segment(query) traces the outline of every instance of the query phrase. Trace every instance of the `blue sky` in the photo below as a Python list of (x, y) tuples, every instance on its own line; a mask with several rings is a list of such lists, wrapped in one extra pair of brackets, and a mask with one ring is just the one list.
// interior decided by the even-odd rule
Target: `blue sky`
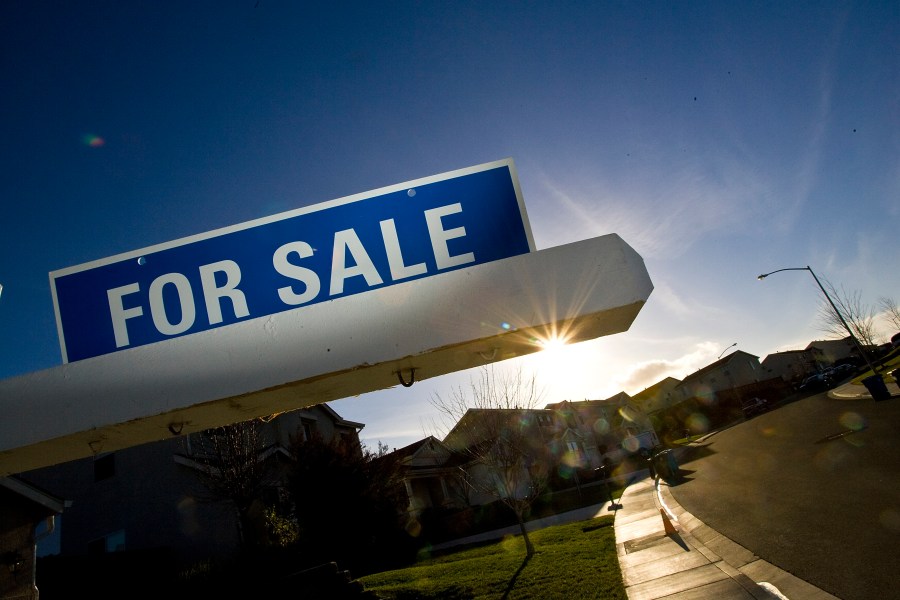
[[(322, 2), (52, 2), (11, 0), (0, 5), (0, 216), (0, 378), (58, 366), (61, 360), (47, 273), (55, 270), (339, 197), (508, 157), (514, 158), (538, 250), (615, 232), (642, 254), (656, 289), (629, 332), (502, 365), (535, 370), (550, 401), (604, 398), (622, 390), (635, 393), (666, 376), (682, 377), (712, 361), (729, 345), (761, 357), (824, 337), (816, 323), (818, 288), (806, 272), (785, 272), (759, 282), (758, 273), (808, 265), (820, 276), (875, 303), (881, 295), (900, 299), (897, 241), (900, 230), (900, 5), (896, 2), (733, 3), (715, 2)], [(333, 403), (343, 417), (367, 423), (363, 438), (399, 447), (430, 433), (431, 398), (469, 380), (465, 372)]]

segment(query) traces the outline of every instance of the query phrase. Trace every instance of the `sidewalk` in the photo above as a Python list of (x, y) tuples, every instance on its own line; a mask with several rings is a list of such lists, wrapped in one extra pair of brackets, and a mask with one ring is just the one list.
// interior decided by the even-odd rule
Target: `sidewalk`
[(677, 504), (664, 481), (647, 477), (628, 486), (619, 502), (614, 525), (620, 567), (629, 600), (648, 600), (662, 598), (673, 600), (696, 600), (714, 598), (723, 600), (744, 599), (837, 600), (833, 596), (761, 559), (748, 550), (708, 527)]
[[(663, 480), (656, 481), (648, 475), (626, 488), (616, 513), (615, 530), (620, 567), (629, 600), (649, 600), (663, 598), (669, 600), (742, 599), (837, 600), (834, 596), (761, 559), (750, 551), (720, 534), (683, 509), (674, 498)], [(829, 397), (840, 400), (872, 400), (872, 395), (863, 384), (846, 383), (828, 392)], [(892, 400), (900, 397), (900, 387), (893, 378), (885, 377), (885, 383)]]
[[(628, 486), (614, 507), (608, 502), (525, 523), (529, 532), (551, 525), (592, 518), (615, 512), (614, 528), (620, 568), (629, 600), (705, 600), (709, 599), (840, 600), (834, 596), (761, 559), (750, 551), (710, 528), (679, 505), (663, 480), (655, 481), (645, 471), (632, 475), (638, 478)], [(434, 545), (433, 550), (519, 535), (518, 525)], [(873, 399), (864, 385), (847, 383), (828, 392), (831, 398), (851, 400)], [(892, 399), (900, 398), (900, 386), (886, 378), (886, 384)]]
[[(868, 399), (872, 399), (872, 395), (863, 384), (846, 383), (834, 389), (828, 391), (828, 396), (835, 399), (845, 399), (849, 400)], [(886, 387), (892, 399), (900, 397), (900, 388), (893, 377), (888, 376), (884, 377)]]

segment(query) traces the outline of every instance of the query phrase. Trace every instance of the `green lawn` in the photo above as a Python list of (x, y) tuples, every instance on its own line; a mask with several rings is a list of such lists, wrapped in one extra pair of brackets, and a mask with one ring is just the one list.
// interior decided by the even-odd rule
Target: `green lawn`
[(525, 563), (525, 547), (520, 535), (494, 543), (462, 550), (436, 557), (425, 557), (408, 568), (369, 575), (360, 579), (366, 590), (374, 591), (380, 598), (393, 600), (436, 599), (458, 600), (467, 599), (579, 599), (583, 598), (622, 599), (626, 597), (616, 554), (613, 515), (551, 527), (530, 533), (536, 554)]
[[(881, 365), (875, 365), (885, 381), (891, 379), (890, 373), (894, 370), (900, 368), (900, 353), (895, 352), (882, 359)], [(871, 370), (866, 370), (864, 373), (856, 377), (852, 381), (852, 383), (862, 384), (862, 380), (874, 374)]]

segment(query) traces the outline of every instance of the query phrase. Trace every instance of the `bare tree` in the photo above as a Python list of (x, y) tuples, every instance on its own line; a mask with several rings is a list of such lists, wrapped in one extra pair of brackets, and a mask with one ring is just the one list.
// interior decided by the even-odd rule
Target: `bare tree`
[(526, 377), (521, 370), (497, 372), (493, 367), (482, 367), (479, 378), (471, 380), (468, 389), (457, 388), (447, 398), (433, 394), (432, 404), (438, 411), (445, 426), (454, 423), (443, 440), (448, 447), (468, 457), (470, 462), (462, 469), (463, 480), (472, 491), (498, 499), (514, 512), (526, 546), (527, 559), (533, 556), (534, 548), (524, 523), (524, 517), (547, 485), (550, 459), (548, 448), (550, 439), (544, 439), (541, 420), (548, 417), (536, 408), (542, 396), (534, 376)]
[(205, 431), (192, 438), (193, 458), (200, 466), (200, 480), (212, 498), (230, 501), (235, 509), (240, 540), (242, 545), (247, 543), (246, 537), (250, 520), (250, 508), (262, 489), (265, 475), (265, 466), (261, 458), (264, 444), (259, 424), (255, 419)]
[(297, 549), (305, 562), (313, 564), (334, 561), (352, 571), (365, 573), (397, 567), (414, 557), (416, 541), (406, 530), (405, 508), (408, 500), (399, 462), (387, 452), (387, 446), (379, 442), (377, 452), (356, 443), (340, 440), (325, 441), (319, 434), (310, 439), (296, 442), (292, 447), (293, 460), (286, 485), (293, 500), (299, 529)]
[[(849, 327), (854, 337), (862, 344), (869, 347), (877, 345), (877, 332), (875, 326), (875, 311), (873, 307), (862, 302), (860, 291), (848, 292), (841, 286), (840, 290), (826, 279), (823, 284), (834, 304), (834, 308), (826, 299), (819, 306), (819, 329), (825, 333), (843, 339), (848, 333), (844, 323)], [(835, 311), (835, 307), (839, 310), (840, 314)]]
[(879, 300), (879, 304), (886, 318), (893, 326), (896, 330), (900, 330), (900, 307), (892, 297), (881, 297)]

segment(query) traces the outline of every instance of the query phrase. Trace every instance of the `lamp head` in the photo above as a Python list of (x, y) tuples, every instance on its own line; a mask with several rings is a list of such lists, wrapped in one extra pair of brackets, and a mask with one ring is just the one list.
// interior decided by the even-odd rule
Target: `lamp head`
[(758, 276), (757, 279), (761, 281), (762, 280), (767, 276), (766, 274), (762, 274)]

